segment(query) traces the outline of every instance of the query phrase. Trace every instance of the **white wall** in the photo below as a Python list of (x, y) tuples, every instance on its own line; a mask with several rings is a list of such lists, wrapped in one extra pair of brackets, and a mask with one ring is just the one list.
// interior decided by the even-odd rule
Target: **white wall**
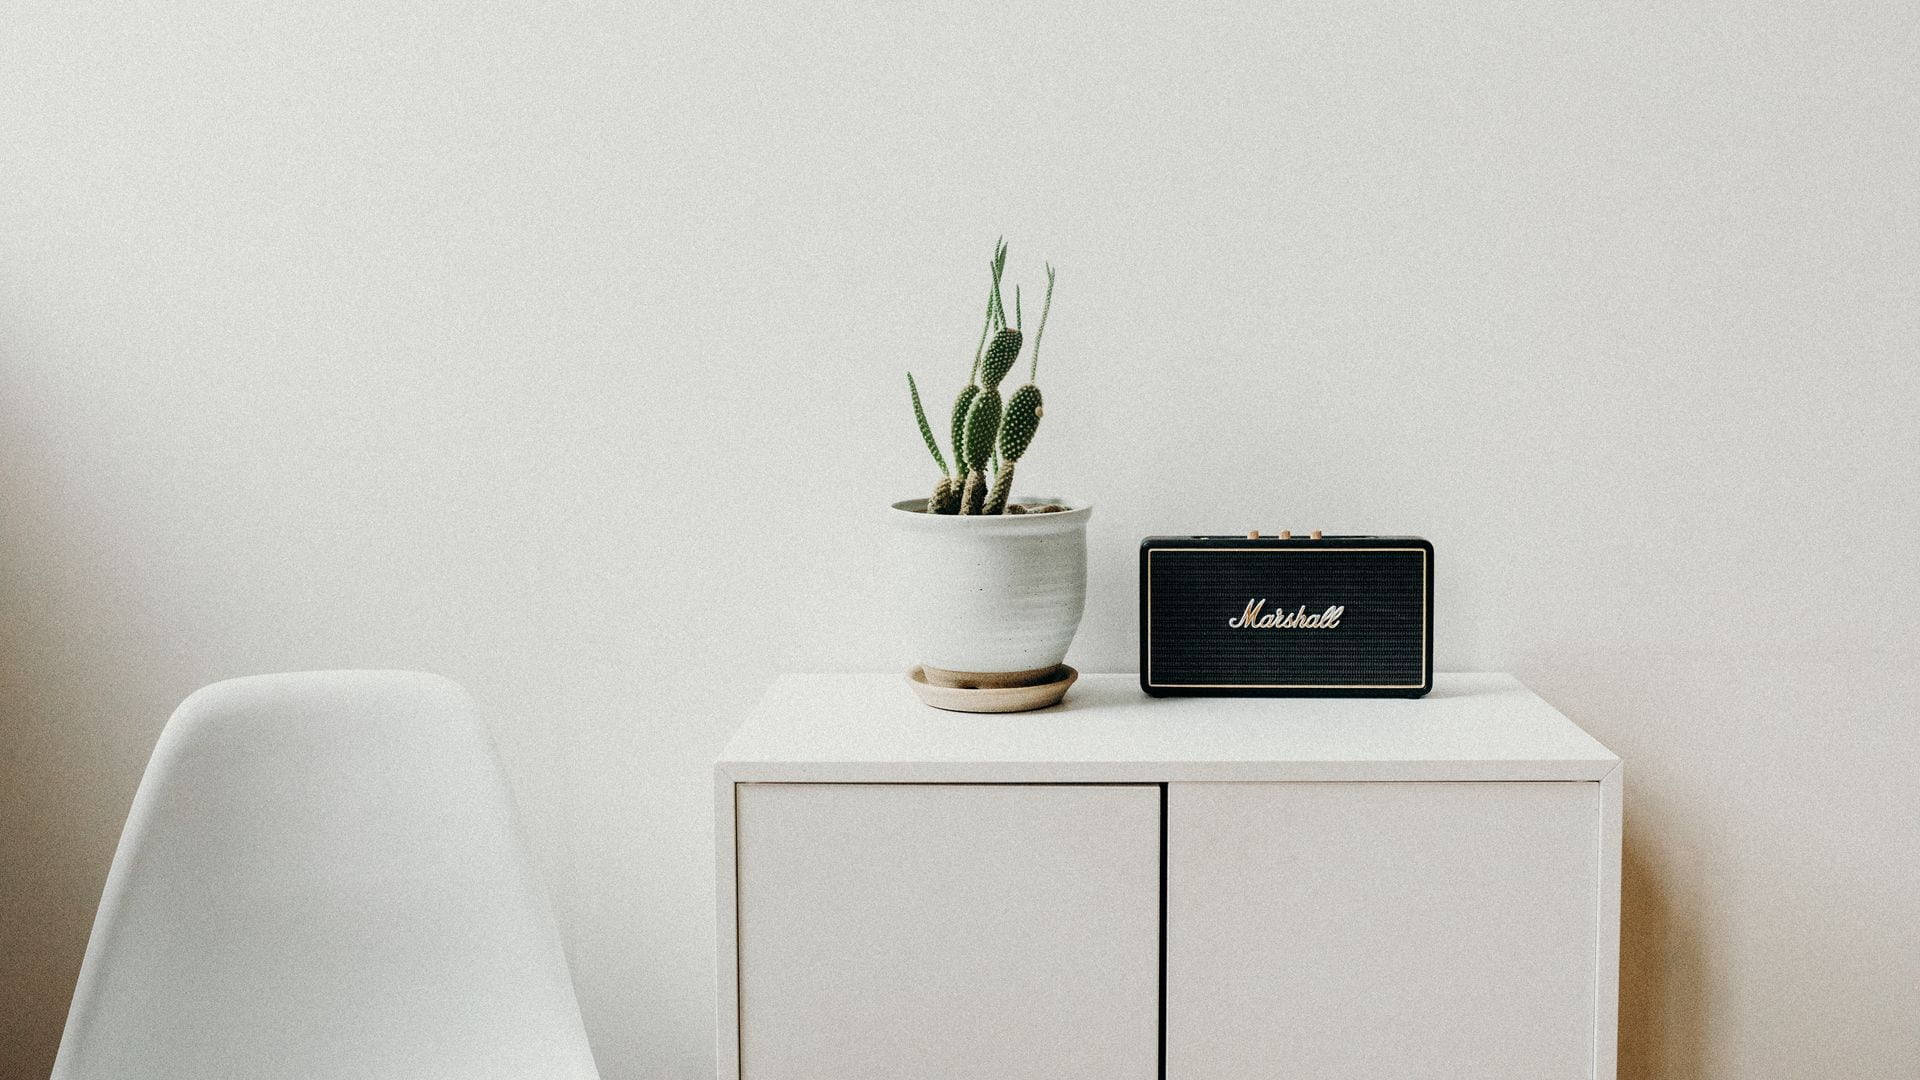
[(904, 366), (944, 402), (971, 358), (989, 247), (1004, 231), (1019, 282), (1062, 268), (1041, 374), (1050, 407), (1022, 480), (1094, 501), (1092, 599), (1073, 661), (1092, 671), (1133, 666), (1134, 546), (1143, 533), (1293, 528), (1421, 532), (1439, 545), (1442, 667), (1514, 670), (1629, 761), (1623, 1075), (1752, 1079), (1920, 1073), (1920, 793), (1916, 402), (1920, 402), (1920, 20), (1907, 3), (1239, 5), (669, 9), (646, 4), (197, 3), (9, 5), (0, 37), (0, 614), (0, 1074), (36, 1076), (49, 1065), (105, 869), (145, 757), (171, 706), (198, 684), (247, 672), (360, 664), (432, 668), (469, 684), (485, 705), (561, 909), (596, 1052), (608, 1078), (706, 1076), (711, 1066), (709, 762), (759, 688), (782, 669), (894, 667), (879, 506), (932, 480), (903, 400)]

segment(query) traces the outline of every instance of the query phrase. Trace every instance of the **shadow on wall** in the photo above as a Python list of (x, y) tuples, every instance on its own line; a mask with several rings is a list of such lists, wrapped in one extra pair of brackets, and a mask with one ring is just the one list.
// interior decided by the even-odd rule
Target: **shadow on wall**
[[(0, 1077), (46, 1076), (51, 1068), (100, 894), (125, 815), (150, 750), (177, 694), (178, 679), (161, 678), (173, 640), (132, 585), (141, 553), (116, 535), (111, 521), (70, 473), (78, 467), (51, 436), (5, 406), (31, 397), (26, 388), (0, 387), (0, 601), (0, 823), (0, 997), (6, 1017), (0, 1024)], [(12, 359), (0, 352), (0, 373)]]
[(1623, 841), (1619, 1080), (1678, 1080), (1705, 1075), (1705, 1011), (1702, 949), (1698, 929), (1676, 914), (1669, 885), (1662, 881), (1644, 853), (1645, 841), (1628, 821)]
[[(73, 697), (49, 688), (44, 672), (34, 670), (33, 654), (43, 651), (19, 623), (20, 593), (0, 588), (0, 603), (9, 613), (0, 625), (0, 776), (0, 820), (7, 824), (0, 844), (0, 941), (0, 995), (7, 1017), (0, 1025), (0, 1076), (45, 1076), (50, 1071), (117, 831), (111, 812), (99, 809), (126, 801), (117, 787), (103, 778), (78, 775), (74, 765), (90, 758), (87, 717), (61, 703)], [(29, 582), (12, 559), (0, 558), (0, 581)]]

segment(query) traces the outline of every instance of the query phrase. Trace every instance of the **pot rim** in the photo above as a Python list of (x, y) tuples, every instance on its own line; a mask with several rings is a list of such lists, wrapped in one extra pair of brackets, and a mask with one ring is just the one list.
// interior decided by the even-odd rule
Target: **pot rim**
[(1022, 497), (1014, 501), (1024, 504), (1040, 504), (1051, 503), (1067, 506), (1067, 510), (1043, 514), (953, 515), (925, 513), (926, 498), (907, 499), (892, 503), (888, 515), (901, 524), (931, 529), (975, 530), (996, 526), (1006, 530), (1035, 531), (1084, 525), (1091, 514), (1093, 504), (1060, 499), (1037, 497)]

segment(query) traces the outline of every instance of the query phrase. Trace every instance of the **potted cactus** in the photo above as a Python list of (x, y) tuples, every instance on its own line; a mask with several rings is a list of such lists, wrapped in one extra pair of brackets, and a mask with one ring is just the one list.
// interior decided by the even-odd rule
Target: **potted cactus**
[[(1010, 316), (1001, 290), (1008, 249), (1000, 242), (991, 261), (986, 315), (968, 380), (957, 395), (947, 429), (950, 463), (928, 420), (913, 373), (906, 375), (914, 418), (939, 474), (930, 497), (894, 503), (892, 516), (902, 533), (912, 588), (907, 591), (915, 683), (946, 692), (922, 695), (948, 708), (1001, 711), (1016, 701), (1032, 707), (1057, 701), (1074, 674), (1062, 664), (1084, 608), (1086, 568), (1085, 530), (1091, 507), (1052, 499), (1016, 498), (1013, 488), (1016, 469), (1033, 441), (1044, 414), (1041, 392), (1036, 383), (1038, 354), (1050, 311), (1055, 272), (1049, 264), (1045, 296), (1030, 347), (1023, 331), (1019, 289)], [(1028, 380), (1003, 398), (1001, 387), (1025, 351)], [(1005, 692), (1057, 686), (1053, 695)]]

